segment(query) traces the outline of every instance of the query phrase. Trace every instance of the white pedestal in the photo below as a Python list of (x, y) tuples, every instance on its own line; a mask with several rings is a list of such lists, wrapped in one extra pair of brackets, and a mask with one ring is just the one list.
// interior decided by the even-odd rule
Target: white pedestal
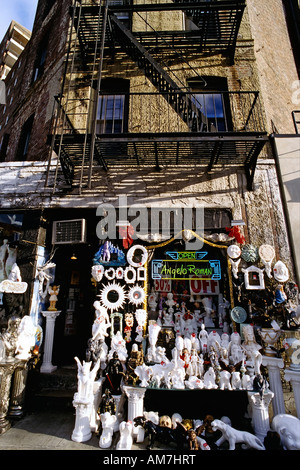
[(94, 432), (98, 431), (99, 426), (100, 422), (100, 419), (97, 412), (101, 401), (102, 395), (102, 387), (104, 380), (105, 382), (105, 377), (101, 377), (96, 381), (94, 382), (93, 387), (93, 392), (94, 396), (93, 407), (91, 412), (90, 423), (91, 430)]
[(57, 366), (53, 366), (52, 362), (52, 358), (53, 344), (54, 334), (55, 322), (61, 311), (42, 311), (42, 315), (46, 318), (46, 332), (44, 345), (44, 349), (43, 362), (41, 366), (40, 373), (50, 373), (57, 369)]
[[(127, 421), (132, 421), (134, 424), (134, 418), (139, 416), (143, 416), (144, 410), (144, 399), (146, 388), (141, 388), (126, 386), (124, 386), (123, 389), (128, 399), (128, 412)], [(136, 437), (137, 433), (137, 427), (133, 426), (133, 436)]]
[(280, 369), (283, 369), (284, 365), (282, 358), (279, 358), (267, 356), (263, 356), (262, 360), (262, 364), (268, 368), (269, 381), (270, 385), (270, 390), (274, 393), (274, 397), (272, 401), (273, 412), (274, 416), (278, 414), (285, 414), (285, 409), (283, 392), (280, 373)]
[(92, 435), (90, 424), (90, 419), (93, 407), (93, 403), (83, 403), (76, 400), (76, 395), (75, 393), (73, 404), (76, 410), (75, 426), (72, 434), (71, 439), (76, 442), (85, 442), (91, 439)]
[(285, 380), (290, 381), (292, 385), (294, 396), (295, 404), (297, 412), (297, 416), (300, 420), (300, 370), (293, 370), (289, 368), (285, 370)]
[(270, 391), (265, 392), (262, 397), (256, 392), (248, 392), (249, 403), (251, 407), (251, 412), (252, 424), (255, 434), (263, 443), (267, 433), (270, 429), (270, 421), (268, 408), (273, 397), (274, 397), (274, 392)]

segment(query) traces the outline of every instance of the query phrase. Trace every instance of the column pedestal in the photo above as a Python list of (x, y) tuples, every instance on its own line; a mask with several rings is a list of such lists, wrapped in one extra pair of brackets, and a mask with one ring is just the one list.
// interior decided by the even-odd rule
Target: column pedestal
[(292, 385), (295, 403), (297, 414), (297, 416), (300, 420), (300, 370), (293, 370), (289, 368), (285, 370), (285, 380), (290, 381)]
[(27, 367), (28, 361), (22, 360), (20, 366), (18, 366), (14, 372), (12, 382), (10, 403), (9, 406), (8, 416), (12, 418), (18, 418), (18, 419), (22, 418), (24, 412), (23, 408), (25, 397), (26, 385), (28, 373), (28, 369)]
[(255, 434), (263, 443), (267, 433), (270, 429), (270, 424), (269, 413), (268, 408), (273, 397), (274, 397), (274, 392), (270, 391), (265, 392), (261, 398), (260, 393), (252, 392), (248, 392), (248, 395), (250, 406), (251, 404), (252, 424)]
[[(134, 422), (134, 418), (139, 416), (143, 416), (144, 410), (144, 399), (146, 388), (141, 388), (126, 386), (124, 386), (123, 389), (128, 399), (128, 412), (127, 421), (131, 421)], [(138, 429), (134, 425), (133, 430), (133, 436), (136, 437), (138, 433)]]
[(93, 407), (93, 403), (91, 402), (83, 403), (79, 401), (76, 401), (76, 393), (74, 396), (73, 406), (75, 407), (76, 411), (75, 427), (72, 433), (71, 439), (76, 442), (84, 442), (90, 440), (92, 436), (92, 433), (90, 425), (90, 420)]
[(10, 392), (11, 386), (12, 376), (15, 370), (22, 365), (22, 361), (14, 359), (8, 361), (4, 361), (0, 363), (0, 434), (4, 433), (11, 427), (11, 423), (7, 419), (7, 415), (9, 406)]
[(272, 401), (273, 413), (275, 417), (275, 415), (285, 413), (285, 409), (283, 392), (280, 373), (280, 369), (283, 369), (284, 365), (283, 359), (269, 356), (262, 356), (262, 364), (268, 368), (269, 381), (270, 385), (270, 390), (274, 393), (274, 397)]
[(55, 322), (61, 311), (42, 311), (42, 315), (46, 318), (46, 332), (44, 346), (44, 351), (43, 362), (39, 372), (44, 373), (51, 373), (58, 368), (52, 364), (52, 358), (53, 344), (54, 336)]
[(90, 423), (91, 430), (94, 432), (98, 431), (99, 426), (100, 422), (100, 419), (97, 412), (98, 411), (102, 396), (102, 387), (104, 380), (105, 382), (105, 377), (101, 377), (96, 381), (94, 382), (93, 387), (93, 391), (94, 397), (93, 406), (91, 414)]

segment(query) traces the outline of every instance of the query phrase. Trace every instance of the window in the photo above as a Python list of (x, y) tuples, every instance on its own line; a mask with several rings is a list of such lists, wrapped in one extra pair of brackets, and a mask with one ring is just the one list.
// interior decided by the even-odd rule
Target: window
[(37, 55), (34, 67), (33, 82), (37, 80), (43, 75), (44, 71), (47, 53), (48, 43), (48, 38), (44, 38), (42, 41), (37, 53)]
[(7, 133), (5, 133), (2, 139), (1, 147), (0, 152), (0, 160), (1, 162), (5, 161), (9, 140), (9, 134)]
[(45, 8), (43, 14), (43, 18), (45, 18), (49, 13), (56, 1), (57, 0), (46, 0), (46, 3)]
[(230, 110), (230, 106), (226, 78), (220, 77), (202, 77), (204, 81), (199, 78), (189, 80), (188, 85), (194, 97), (192, 98), (196, 105), (207, 119), (207, 132), (225, 132), (232, 129)]
[(108, 80), (103, 80), (100, 94), (98, 102), (97, 117), (97, 123), (96, 130), (97, 134), (106, 133), (110, 134), (113, 133), (123, 133), (128, 131), (128, 99), (129, 81), (120, 79), (106, 79)]
[(22, 161), (26, 160), (26, 159), (28, 152), (33, 124), (34, 118), (34, 114), (27, 119), (27, 120), (24, 124), (21, 131), (21, 134), (17, 151), (17, 156), (16, 160), (18, 161)]

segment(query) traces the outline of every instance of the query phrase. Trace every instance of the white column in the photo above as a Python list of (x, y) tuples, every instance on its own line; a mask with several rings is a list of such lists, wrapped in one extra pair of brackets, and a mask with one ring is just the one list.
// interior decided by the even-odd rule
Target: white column
[(91, 439), (92, 435), (92, 431), (90, 425), (90, 419), (93, 407), (93, 403), (88, 402), (84, 403), (80, 402), (80, 400), (77, 401), (77, 394), (74, 395), (73, 405), (76, 409), (76, 413), (75, 426), (71, 436), (71, 439), (76, 442), (85, 442)]
[(96, 381), (94, 382), (93, 387), (93, 396), (94, 394), (93, 408), (91, 414), (90, 422), (90, 426), (92, 431), (95, 432), (99, 429), (100, 419), (97, 412), (101, 401), (102, 395), (102, 387), (104, 380), (105, 382), (105, 377), (101, 377)]
[(268, 373), (270, 386), (270, 390), (274, 393), (274, 397), (272, 401), (272, 404), (274, 416), (278, 414), (284, 414), (285, 412), (284, 398), (280, 373), (280, 369), (283, 369), (284, 365), (283, 359), (274, 357), (267, 356), (263, 356), (262, 360), (262, 364), (268, 368)]
[(274, 392), (270, 391), (265, 392), (262, 397), (259, 393), (253, 392), (248, 392), (249, 402), (251, 406), (252, 418), (252, 424), (254, 431), (255, 435), (263, 442), (267, 434), (270, 429), (270, 424), (269, 413), (268, 408), (273, 397), (274, 397)]
[(40, 371), (42, 373), (50, 373), (57, 369), (57, 366), (52, 366), (52, 358), (53, 344), (54, 334), (55, 322), (61, 311), (42, 311), (43, 316), (46, 318), (46, 332), (44, 345), (44, 349), (43, 362)]
[(292, 385), (294, 397), (297, 413), (298, 418), (300, 419), (300, 371), (298, 370), (293, 370), (289, 368), (285, 370), (285, 380), (290, 381)]
[[(134, 422), (134, 418), (139, 416), (143, 416), (144, 410), (144, 399), (146, 388), (141, 388), (126, 386), (122, 387), (128, 399), (128, 413), (127, 420)], [(137, 427), (133, 426), (133, 434), (135, 438), (138, 432)]]

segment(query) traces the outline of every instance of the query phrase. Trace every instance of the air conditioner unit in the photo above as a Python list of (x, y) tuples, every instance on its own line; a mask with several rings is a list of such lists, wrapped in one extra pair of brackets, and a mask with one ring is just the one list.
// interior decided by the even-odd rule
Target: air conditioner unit
[(52, 244), (69, 244), (86, 243), (86, 219), (73, 219), (71, 220), (61, 220), (53, 222), (52, 237)]

